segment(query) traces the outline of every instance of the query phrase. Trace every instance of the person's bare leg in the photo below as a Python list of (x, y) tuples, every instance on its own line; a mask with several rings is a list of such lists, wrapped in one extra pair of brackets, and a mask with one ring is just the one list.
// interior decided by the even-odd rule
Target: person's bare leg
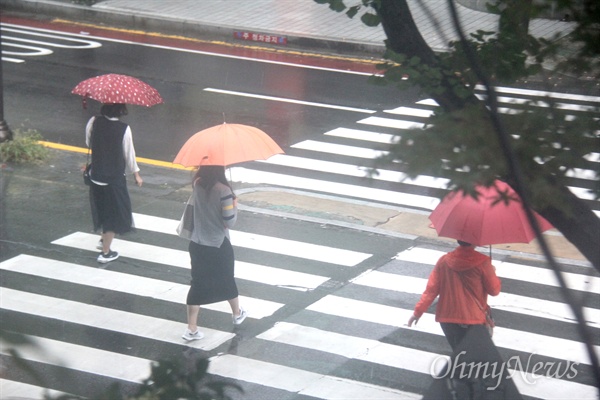
[(237, 318), (238, 317), (240, 316), (241, 312), (241, 310), (239, 306), (239, 297), (236, 297), (236, 298), (228, 300), (229, 303), (232, 311), (233, 316)]
[(103, 232), (101, 236), (102, 238), (103, 254), (108, 254), (111, 248), (111, 245), (113, 240), (115, 236), (115, 232), (107, 231), (108, 232)]
[(197, 322), (199, 314), (200, 309), (200, 305), (187, 305), (187, 310), (188, 328), (191, 333), (195, 333), (198, 329)]

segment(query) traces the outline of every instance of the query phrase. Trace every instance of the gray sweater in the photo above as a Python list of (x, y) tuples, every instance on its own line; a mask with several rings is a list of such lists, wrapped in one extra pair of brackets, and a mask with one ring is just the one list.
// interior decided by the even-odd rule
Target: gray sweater
[(192, 235), (191, 240), (201, 245), (216, 247), (220, 247), (225, 237), (229, 238), (229, 228), (233, 227), (237, 219), (237, 208), (234, 202), (234, 195), (229, 187), (219, 182), (217, 182), (211, 189), (207, 191), (199, 185), (194, 185), (194, 229)]

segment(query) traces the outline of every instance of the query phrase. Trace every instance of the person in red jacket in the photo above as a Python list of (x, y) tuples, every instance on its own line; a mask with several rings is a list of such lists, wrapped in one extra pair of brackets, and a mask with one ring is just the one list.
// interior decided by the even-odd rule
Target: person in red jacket
[(427, 310), (439, 294), (439, 299), (436, 309), (436, 321), (440, 323), (442, 329), (451, 347), (454, 351), (466, 334), (471, 326), (486, 324), (487, 295), (497, 296), (501, 289), (501, 283), (495, 272), (495, 268), (491, 263), (491, 258), (475, 251), (473, 244), (458, 241), (459, 247), (439, 259), (429, 277), (427, 285), (408, 322), (408, 327), (417, 322), (423, 313)]

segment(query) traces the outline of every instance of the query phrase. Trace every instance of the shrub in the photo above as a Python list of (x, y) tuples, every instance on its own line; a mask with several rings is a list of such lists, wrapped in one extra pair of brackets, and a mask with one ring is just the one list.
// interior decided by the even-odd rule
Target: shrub
[(21, 163), (34, 162), (32, 163), (40, 162), (47, 159), (49, 153), (48, 149), (38, 142), (43, 139), (41, 135), (37, 130), (33, 129), (21, 130), (23, 129), (16, 129), (14, 133), (14, 139), (6, 142), (0, 143), (0, 161), (5, 162)]

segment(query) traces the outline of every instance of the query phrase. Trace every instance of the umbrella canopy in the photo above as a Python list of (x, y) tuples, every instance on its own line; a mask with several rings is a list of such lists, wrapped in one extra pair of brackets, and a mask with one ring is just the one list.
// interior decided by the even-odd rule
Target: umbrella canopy
[(202, 165), (221, 165), (226, 166), (247, 161), (264, 160), (275, 154), (280, 154), (284, 152), (266, 133), (259, 129), (248, 125), (225, 123), (203, 130), (193, 135), (182, 147), (173, 162), (188, 167), (196, 167)]
[[(509, 185), (500, 181), (496, 181), (494, 186), (488, 188), (482, 187), (477, 188), (479, 195), (477, 200), (460, 192), (449, 193), (434, 210), (429, 217), (439, 236), (457, 239), (479, 246), (506, 243), (528, 243), (535, 238), (535, 234), (529, 223), (519, 197)], [(534, 213), (541, 231), (552, 229), (552, 225), (542, 217)], [(511, 199), (508, 203), (501, 200), (498, 192), (504, 192)]]
[(157, 90), (139, 79), (127, 75), (115, 74), (106, 74), (83, 80), (70, 93), (84, 96), (84, 101), (88, 97), (93, 99), (102, 103), (114, 104), (119, 103), (134, 105), (139, 105), (148, 107), (163, 103), (163, 100)]

